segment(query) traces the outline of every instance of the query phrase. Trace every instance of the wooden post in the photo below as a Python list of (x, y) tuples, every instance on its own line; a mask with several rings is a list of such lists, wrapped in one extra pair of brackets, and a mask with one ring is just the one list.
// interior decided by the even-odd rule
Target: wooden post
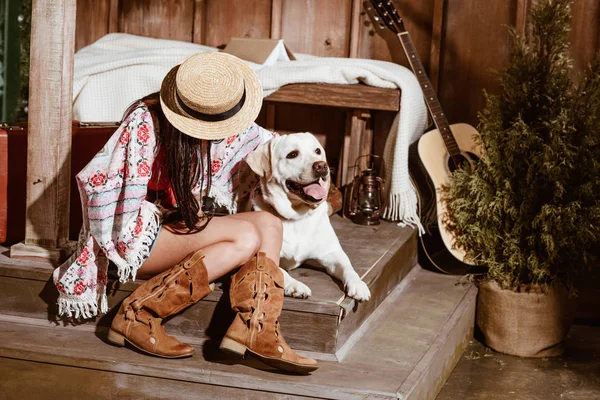
[(283, 5), (283, 0), (272, 0), (271, 15), (271, 20), (270, 39), (281, 39), (281, 29)]
[(71, 138), (72, 132), (72, 91), (73, 63), (76, 11), (76, 0), (34, 0), (32, 8), (29, 109), (28, 125), (27, 188), (26, 234), (25, 241), (11, 247), (11, 258), (40, 258), (56, 263), (60, 262), (68, 253), (70, 174)]
[(371, 154), (372, 150), (373, 133), (371, 127), (367, 125), (367, 121), (372, 117), (368, 110), (361, 110), (355, 109), (347, 111), (346, 131), (338, 167), (338, 174), (336, 184), (338, 187), (342, 188), (352, 182), (356, 174), (360, 173), (360, 168), (366, 167), (368, 160), (359, 160), (358, 166), (354, 166), (359, 156)]
[(434, 0), (432, 36), (431, 41), (429, 74), (430, 80), (435, 91), (439, 93), (439, 84), (441, 61), (441, 56), (443, 43), (445, 10), (446, 0)]
[(523, 35), (527, 34), (527, 29), (526, 31), (528, 15), (530, 11), (531, 5), (531, 0), (518, 0), (517, 3), (516, 15), (515, 24), (516, 29), (519, 35)]
[(350, 25), (350, 41), (349, 58), (357, 58), (358, 56), (360, 36), (360, 31), (362, 4), (362, 0), (352, 0), (351, 18)]
[(118, 32), (118, 28), (119, 6), (119, 1), (117, 0), (110, 0), (109, 5), (108, 26), (107, 31), (110, 33)]
[(192, 43), (205, 44), (206, 36), (206, 7), (207, 5), (205, 0), (195, 0), (194, 7), (194, 17), (192, 39)]

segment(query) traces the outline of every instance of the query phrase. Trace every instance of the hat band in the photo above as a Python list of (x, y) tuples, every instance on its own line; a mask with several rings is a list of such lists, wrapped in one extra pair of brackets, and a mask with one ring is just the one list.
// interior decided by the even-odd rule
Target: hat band
[(187, 106), (182, 100), (176, 91), (176, 96), (178, 104), (186, 113), (195, 118), (201, 120), (209, 122), (214, 122), (223, 121), (232, 117), (238, 113), (244, 105), (246, 97), (246, 90), (244, 87), (244, 91), (242, 97), (236, 105), (230, 109), (224, 112), (216, 114), (208, 114), (197, 111)]

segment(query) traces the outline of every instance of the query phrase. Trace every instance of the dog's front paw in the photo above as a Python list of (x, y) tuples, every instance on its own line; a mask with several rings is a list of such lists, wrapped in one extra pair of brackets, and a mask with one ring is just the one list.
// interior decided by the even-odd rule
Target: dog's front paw
[(358, 278), (350, 280), (346, 284), (346, 292), (349, 297), (351, 297), (360, 302), (368, 301), (371, 296), (370, 291), (368, 287), (365, 282)]
[(311, 296), (311, 289), (307, 286), (301, 282), (292, 278), (289, 282), (286, 282), (284, 290), (286, 296), (298, 298), (307, 298)]

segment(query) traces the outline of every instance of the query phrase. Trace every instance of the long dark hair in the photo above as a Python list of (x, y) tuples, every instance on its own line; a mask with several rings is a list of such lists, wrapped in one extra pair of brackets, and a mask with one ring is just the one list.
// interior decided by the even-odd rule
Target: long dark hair
[(167, 166), (168, 177), (177, 202), (177, 209), (165, 214), (163, 222), (183, 222), (188, 230), (195, 232), (203, 230), (210, 221), (211, 215), (206, 215), (206, 218), (200, 218), (199, 213), (201, 209), (202, 201), (193, 195), (192, 190), (199, 182), (201, 190), (204, 185), (204, 176), (203, 172), (205, 168), (203, 153), (206, 154), (206, 185), (206, 193), (210, 193), (211, 181), (211, 141), (198, 139), (185, 134), (174, 127), (166, 118), (161, 108), (159, 93), (157, 92), (146, 96), (134, 103), (126, 112), (124, 117), (129, 114), (140, 101), (145, 103), (158, 124), (157, 140), (156, 151), (162, 148)]

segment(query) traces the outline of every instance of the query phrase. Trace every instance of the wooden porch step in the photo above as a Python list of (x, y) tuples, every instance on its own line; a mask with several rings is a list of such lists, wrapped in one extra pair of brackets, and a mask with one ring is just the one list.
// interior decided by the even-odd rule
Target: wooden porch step
[[(292, 272), (292, 276), (308, 285), (314, 294), (308, 299), (298, 299), (286, 298), (281, 319), (282, 327), (289, 332), (285, 338), (292, 347), (309, 352), (318, 359), (341, 360), (361, 333), (360, 327), (385, 299), (390, 292), (407, 276), (416, 264), (416, 236), (414, 230), (407, 228), (400, 228), (390, 222), (373, 227), (360, 226), (336, 216), (331, 220), (343, 247), (347, 252), (357, 271), (369, 286), (373, 296), (368, 303), (356, 304), (351, 298), (346, 298), (340, 284), (321, 271), (305, 268), (299, 268)], [(16, 317), (41, 321), (47, 325), (58, 324), (56, 304), (57, 293), (51, 281), (52, 268), (45, 264), (15, 260), (4, 257), (0, 261), (0, 314), (5, 320)], [(174, 317), (165, 324), (168, 333), (180, 337), (190, 343), (199, 345), (212, 337), (222, 336), (233, 318), (228, 298), (219, 288), (204, 299), (181, 314)], [(112, 281), (109, 296), (110, 312), (87, 324), (93, 331), (94, 325), (109, 326), (119, 302), (138, 286), (140, 282), (121, 285)]]
[[(250, 359), (241, 362), (217, 350), (217, 343), (206, 341), (192, 358), (177, 360), (161, 359), (145, 355), (127, 348), (119, 348), (103, 343), (105, 332), (100, 329), (94, 334), (81, 327), (47, 327), (0, 321), (0, 392), (5, 393), (8, 399), (38, 399), (41, 392), (44, 398), (66, 398), (61, 394), (76, 392), (79, 397), (92, 395), (96, 398), (114, 398), (116, 393), (134, 398), (194, 398), (301, 399), (310, 398), (333, 399), (399, 399), (422, 400), (434, 399), (471, 338), (474, 318), (476, 289), (471, 286), (456, 286), (456, 278), (426, 271), (416, 267), (410, 282), (395, 289), (364, 325), (364, 335), (341, 362), (320, 361), (320, 368), (307, 377), (276, 373), (256, 360)], [(293, 333), (289, 327), (284, 330), (286, 337)], [(305, 336), (312, 333), (304, 329)], [(22, 373), (15, 373), (17, 366)]]

